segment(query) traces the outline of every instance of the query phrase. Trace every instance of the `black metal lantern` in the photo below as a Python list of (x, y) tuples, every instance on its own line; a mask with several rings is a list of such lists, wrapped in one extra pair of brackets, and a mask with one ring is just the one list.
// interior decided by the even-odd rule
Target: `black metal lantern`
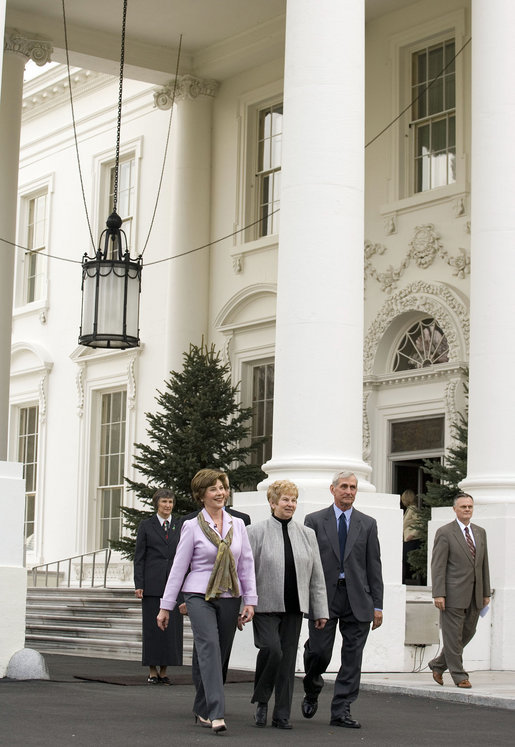
[(131, 259), (125, 232), (121, 230), (122, 220), (116, 211), (118, 192), (119, 161), (125, 38), (127, 7), (127, 0), (123, 2), (122, 33), (115, 159), (112, 212), (106, 222), (107, 228), (102, 232), (95, 257), (90, 257), (85, 252), (82, 262), (82, 305), (79, 344), (96, 348), (123, 349), (139, 346), (139, 305), (141, 285), (142, 257)]
[(139, 303), (141, 284), (142, 258), (131, 259), (125, 232), (121, 230), (122, 220), (115, 210), (109, 217), (106, 223), (107, 227), (101, 235), (99, 248), (94, 258), (84, 255), (82, 263), (82, 308), (79, 344), (96, 348), (126, 349), (139, 346)]

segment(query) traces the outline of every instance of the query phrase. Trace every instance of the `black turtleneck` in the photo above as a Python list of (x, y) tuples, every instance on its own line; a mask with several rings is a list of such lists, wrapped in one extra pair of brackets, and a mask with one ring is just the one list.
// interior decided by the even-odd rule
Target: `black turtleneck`
[(284, 577), (284, 598), (285, 612), (298, 613), (300, 610), (297, 581), (293, 551), (288, 531), (288, 525), (292, 519), (280, 519), (273, 515), (273, 518), (281, 524), (284, 547), (285, 572)]

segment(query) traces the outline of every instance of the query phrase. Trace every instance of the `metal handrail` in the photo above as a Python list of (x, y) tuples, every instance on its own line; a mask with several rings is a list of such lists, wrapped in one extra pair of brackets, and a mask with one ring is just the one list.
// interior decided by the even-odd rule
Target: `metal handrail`
[(111, 556), (111, 548), (103, 548), (98, 550), (78, 555), (44, 564), (32, 567), (32, 574), (33, 586), (37, 587), (38, 573), (44, 572), (45, 583), (45, 587), (48, 587), (49, 569), (52, 566), (56, 566), (56, 587), (60, 587), (60, 574), (61, 564), (68, 564), (67, 579), (67, 588), (71, 588), (71, 571), (72, 561), (80, 559), (79, 588), (82, 588), (83, 584), (84, 559), (88, 557), (92, 556), (91, 588), (95, 587), (95, 576), (96, 556), (104, 552), (103, 588), (107, 587), (107, 571)]

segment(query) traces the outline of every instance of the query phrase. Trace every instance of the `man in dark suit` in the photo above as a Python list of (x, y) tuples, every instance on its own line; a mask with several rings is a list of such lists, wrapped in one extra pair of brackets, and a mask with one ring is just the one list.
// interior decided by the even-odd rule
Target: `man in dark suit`
[(342, 635), (341, 665), (335, 683), (331, 709), (331, 725), (359, 729), (361, 724), (350, 715), (350, 704), (356, 700), (359, 690), (363, 649), (372, 623), (372, 630), (382, 625), (383, 587), (380, 552), (376, 520), (352, 508), (357, 492), (357, 478), (353, 473), (341, 472), (336, 474), (330, 487), (335, 504), (306, 516), (305, 524), (313, 529), (317, 535), (328, 595), (329, 619), (324, 629), (317, 630), (313, 620), (309, 619), (309, 638), (305, 645), (304, 662), (305, 670), (304, 685), (305, 695), (302, 705), (302, 712), (305, 718), (312, 718), (318, 709), (318, 696), (324, 684), (323, 675), (331, 660), (337, 624)]
[(428, 665), (432, 671), (434, 681), (443, 686), (443, 672), (448, 669), (456, 685), (461, 688), (471, 688), (468, 673), (464, 670), (462, 655), (464, 648), (474, 635), (481, 609), (490, 603), (490, 584), (486, 532), (479, 526), (471, 523), (474, 501), (468, 494), (459, 493), (454, 500), (456, 519), (440, 528), (436, 533), (433, 547), (431, 567), (432, 575), (432, 593), (435, 605), (440, 611), (440, 624), (444, 648)]

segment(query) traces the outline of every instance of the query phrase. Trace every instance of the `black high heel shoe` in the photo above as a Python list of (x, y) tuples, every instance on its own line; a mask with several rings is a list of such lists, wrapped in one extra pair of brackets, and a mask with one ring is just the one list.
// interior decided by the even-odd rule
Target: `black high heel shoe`
[(224, 719), (214, 719), (211, 724), (211, 727), (214, 734), (217, 735), (226, 731), (227, 729)]
[(200, 725), (201, 726), (207, 728), (211, 728), (212, 725), (210, 720), (202, 718), (201, 716), (195, 713), (194, 714), (195, 724), (199, 723)]

